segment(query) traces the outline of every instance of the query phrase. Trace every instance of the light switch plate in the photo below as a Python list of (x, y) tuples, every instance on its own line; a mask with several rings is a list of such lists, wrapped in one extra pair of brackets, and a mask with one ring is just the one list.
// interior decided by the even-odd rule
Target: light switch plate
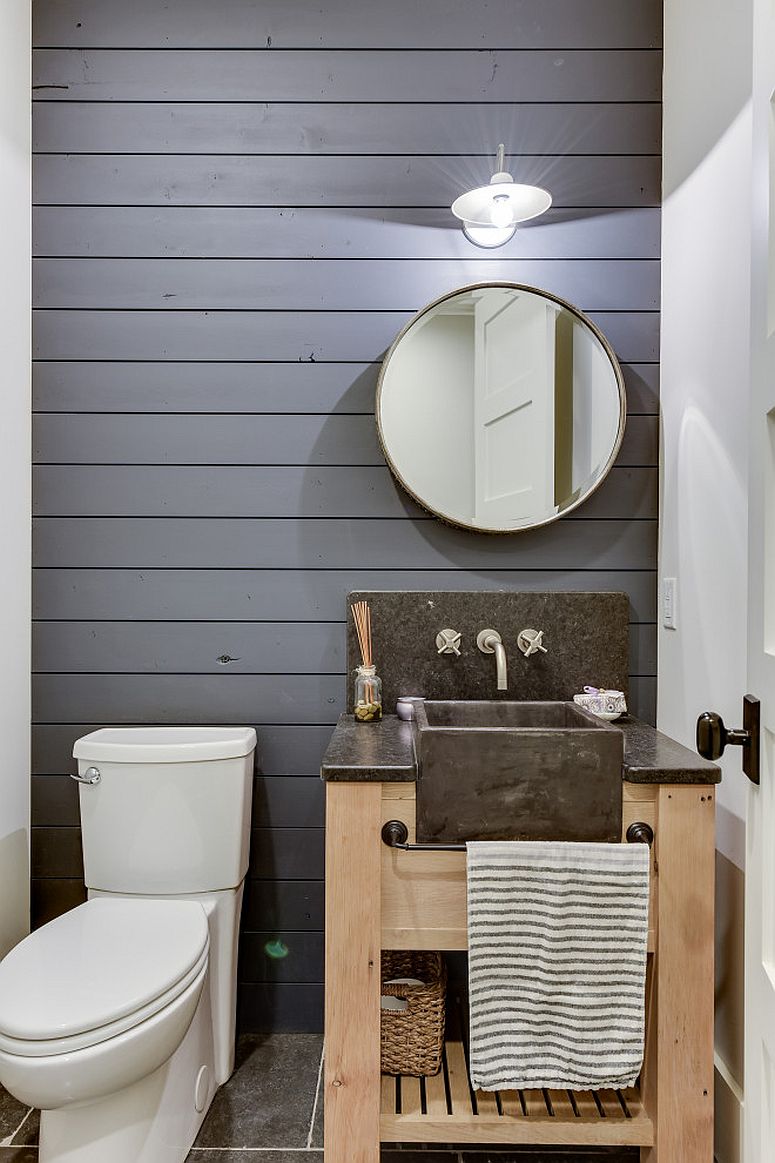
[(674, 577), (666, 577), (662, 579), (662, 623), (664, 628), (671, 629), (677, 629), (677, 579)]

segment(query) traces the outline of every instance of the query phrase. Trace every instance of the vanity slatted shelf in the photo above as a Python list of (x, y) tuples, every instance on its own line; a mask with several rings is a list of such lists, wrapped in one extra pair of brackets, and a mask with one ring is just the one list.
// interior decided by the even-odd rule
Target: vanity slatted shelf
[(382, 1076), (380, 1129), (383, 1142), (438, 1142), (552, 1145), (652, 1145), (653, 1124), (643, 1108), (638, 1090), (599, 1091), (537, 1090), (502, 1091), (495, 1094), (472, 1090), (469, 1083), (467, 1036), (461, 998), (452, 998), (441, 1074), (428, 1078)]
[(466, 854), (459, 852), (410, 852), (388, 847), (380, 839), (383, 823), (401, 819), (415, 839), (415, 775), (410, 726), (388, 718), (376, 728), (354, 727), (344, 716), (324, 760), (322, 774), (327, 783), (326, 926), (325, 1163), (377, 1163), (382, 1142), (607, 1146), (639, 1146), (643, 1163), (712, 1163), (713, 1097), (714, 784), (719, 778), (718, 768), (636, 720), (626, 721), (623, 793), (623, 838), (631, 822), (642, 821), (652, 828), (646, 1052), (639, 1087), (628, 1091), (505, 1091), (493, 1094), (471, 1090), (468, 1077), (465, 1009), (451, 992), (443, 1071), (433, 1079), (380, 1075), (380, 949), (466, 950)]

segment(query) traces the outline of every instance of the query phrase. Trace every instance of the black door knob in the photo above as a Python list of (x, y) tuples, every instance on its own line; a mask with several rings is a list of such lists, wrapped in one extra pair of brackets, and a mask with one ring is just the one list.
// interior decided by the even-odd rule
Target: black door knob
[(759, 784), (759, 739), (760, 701), (751, 695), (745, 695), (743, 702), (744, 729), (727, 729), (722, 718), (717, 712), (709, 711), (704, 712), (698, 717), (696, 732), (696, 745), (698, 753), (706, 759), (715, 760), (721, 756), (728, 745), (743, 746), (743, 770), (752, 782)]

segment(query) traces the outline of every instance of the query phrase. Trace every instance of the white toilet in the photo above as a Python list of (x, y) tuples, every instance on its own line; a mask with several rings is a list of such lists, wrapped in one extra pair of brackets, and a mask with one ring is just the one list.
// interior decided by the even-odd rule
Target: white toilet
[(257, 736), (252, 728), (172, 727), (102, 729), (76, 741), (84, 865), (89, 900), (28, 936), (0, 964), (0, 1082), (21, 1101), (41, 1109), (39, 1163), (178, 1163), (185, 1159), (217, 1088), (233, 1071), (239, 917), (248, 859), (253, 759)]

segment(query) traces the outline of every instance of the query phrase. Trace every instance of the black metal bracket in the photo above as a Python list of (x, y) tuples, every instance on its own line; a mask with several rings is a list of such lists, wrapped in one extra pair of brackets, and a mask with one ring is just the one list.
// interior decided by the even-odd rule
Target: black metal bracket
[(698, 753), (706, 759), (717, 760), (729, 744), (743, 747), (742, 766), (751, 783), (760, 784), (760, 700), (752, 695), (746, 694), (743, 699), (743, 729), (727, 729), (721, 716), (717, 712), (707, 711), (698, 716), (696, 734), (696, 745)]
[[(392, 820), (384, 823), (381, 833), (383, 843), (391, 848), (407, 851), (437, 852), (442, 851), (465, 851), (467, 846), (463, 843), (455, 843), (443, 844), (428, 843), (412, 844), (408, 843), (408, 829), (405, 823), (399, 820)], [(645, 843), (651, 846), (654, 839), (654, 833), (652, 827), (648, 823), (640, 821), (631, 824), (628, 828), (626, 834), (627, 843)]]

